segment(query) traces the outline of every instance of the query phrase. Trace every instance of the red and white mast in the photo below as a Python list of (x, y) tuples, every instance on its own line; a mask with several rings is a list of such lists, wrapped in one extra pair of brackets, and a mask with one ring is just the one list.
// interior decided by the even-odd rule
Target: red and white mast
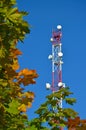
[(48, 83), (46, 83), (46, 87), (47, 89), (51, 88), (52, 90), (52, 92), (57, 91), (62, 87), (64, 87), (65, 84), (62, 82), (62, 66), (63, 62), (62, 59), (63, 55), (62, 50), (62, 44), (61, 40), (62, 36), (62, 27), (63, 26), (59, 25), (57, 26), (57, 30), (53, 30), (52, 33), (52, 38), (50, 40), (52, 43), (52, 54), (48, 56), (49, 57), (47, 58), (52, 60), (52, 85), (51, 85)]
[[(63, 62), (62, 59), (63, 55), (62, 50), (62, 44), (61, 40), (62, 36), (62, 27), (63, 26), (59, 25), (57, 26), (57, 30), (53, 30), (52, 32), (52, 36), (50, 40), (52, 43), (52, 54), (47, 57), (52, 60), (52, 84), (51, 85), (48, 83), (46, 83), (46, 87), (47, 89), (51, 89), (53, 93), (56, 91), (57, 91), (61, 88), (66, 86), (65, 85), (62, 81), (62, 66)], [(60, 108), (62, 108), (62, 98), (60, 101)], [(63, 130), (62, 127), (61, 130)]]

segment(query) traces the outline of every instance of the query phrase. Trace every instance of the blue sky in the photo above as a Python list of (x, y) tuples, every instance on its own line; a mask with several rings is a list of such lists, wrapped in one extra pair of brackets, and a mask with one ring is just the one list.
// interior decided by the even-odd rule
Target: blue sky
[(79, 112), (80, 117), (84, 119), (86, 118), (86, 1), (84, 0), (21, 0), (17, 0), (19, 9), (24, 10), (29, 12), (29, 15), (25, 18), (29, 23), (32, 26), (30, 35), (28, 35), (24, 41), (24, 44), (20, 43), (19, 43), (18, 47), (23, 53), (23, 55), (19, 57), (19, 62), (21, 66), (21, 70), (23, 68), (35, 69), (39, 75), (38, 79), (36, 81), (38, 82), (34, 85), (30, 85), (26, 87), (35, 93), (35, 99), (31, 109), (28, 110), (28, 115), (29, 119), (31, 119), (36, 116), (34, 112), (39, 106), (39, 105), (45, 101), (45, 96), (50, 93), (51, 93), (51, 91), (47, 91), (45, 87), (46, 82), (50, 82), (50, 84), (52, 79), (51, 68), (51, 61), (48, 60), (48, 55), (51, 54), (51, 45), (50, 40), (52, 33), (52, 28), (55, 29), (58, 24), (62, 24), (62, 31), (63, 35), (62, 40), (62, 49), (64, 54), (63, 61), (64, 61), (63, 68), (63, 82), (65, 82), (67, 86), (70, 86), (71, 91), (74, 92), (74, 96), (77, 100), (77, 102), (74, 106), (73, 108), (78, 112)]

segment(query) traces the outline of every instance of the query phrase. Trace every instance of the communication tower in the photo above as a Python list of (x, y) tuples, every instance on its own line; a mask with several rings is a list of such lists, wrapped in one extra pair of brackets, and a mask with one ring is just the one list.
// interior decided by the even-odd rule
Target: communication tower
[[(52, 36), (50, 40), (52, 43), (52, 54), (48, 56), (48, 60), (49, 58), (52, 62), (52, 84), (51, 85), (48, 83), (46, 83), (46, 87), (47, 89), (51, 89), (53, 93), (56, 91), (57, 91), (63, 87), (65, 87), (65, 83), (63, 83), (62, 78), (62, 66), (63, 62), (62, 59), (63, 55), (62, 50), (62, 44), (61, 40), (62, 36), (62, 26), (60, 25), (58, 25), (56, 30), (53, 30), (52, 32)], [(62, 108), (62, 98), (60, 101), (60, 108)], [(62, 127), (61, 130), (63, 130)]]

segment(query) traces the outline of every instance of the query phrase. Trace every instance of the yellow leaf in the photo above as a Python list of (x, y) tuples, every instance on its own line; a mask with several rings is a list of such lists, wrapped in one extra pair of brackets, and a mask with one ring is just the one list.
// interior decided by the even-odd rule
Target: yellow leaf
[(18, 97), (22, 97), (22, 93), (19, 92), (18, 95)]
[(34, 93), (30, 92), (25, 92), (25, 96), (28, 98), (34, 98)]
[(25, 104), (22, 104), (19, 108), (18, 106), (18, 110), (24, 112), (26, 112), (26, 108), (27, 109)]
[(14, 70), (18, 70), (20, 66), (19, 65), (17, 60), (14, 60), (14, 64), (12, 66), (13, 71)]
[(32, 105), (31, 101), (30, 103), (29, 101), (27, 106), (29, 109)]

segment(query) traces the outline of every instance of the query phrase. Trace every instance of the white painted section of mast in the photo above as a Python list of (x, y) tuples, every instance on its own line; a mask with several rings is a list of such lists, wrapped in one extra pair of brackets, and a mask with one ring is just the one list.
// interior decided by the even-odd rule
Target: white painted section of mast
[(60, 100), (60, 108), (64, 107), (62, 105), (62, 97)]
[(52, 72), (54, 72), (54, 45), (52, 45)]

